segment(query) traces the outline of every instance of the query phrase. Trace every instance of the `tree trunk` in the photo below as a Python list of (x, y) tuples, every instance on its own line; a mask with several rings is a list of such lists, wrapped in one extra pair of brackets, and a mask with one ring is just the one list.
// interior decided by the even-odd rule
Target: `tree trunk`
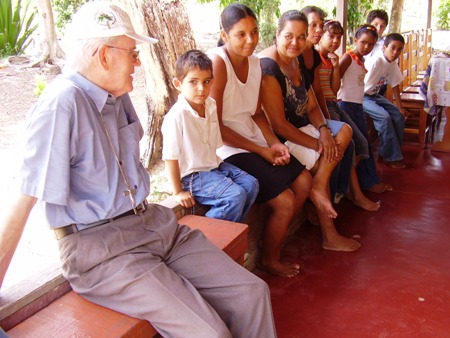
[(54, 21), (51, 0), (37, 0), (37, 5), (40, 23), (41, 37), (40, 46), (41, 52), (41, 56), (33, 65), (47, 62), (53, 64), (57, 63), (61, 59), (65, 59), (65, 54), (59, 45), (57, 38)]
[(142, 161), (147, 169), (157, 160), (161, 158), (162, 150), (162, 144), (161, 125), (165, 114), (176, 101), (177, 93), (171, 82), (174, 75), (175, 62), (178, 57), (185, 52), (196, 47), (195, 42), (187, 13), (181, 0), (122, 0), (122, 4), (129, 14), (138, 33), (151, 36), (156, 38), (160, 41), (154, 45), (142, 44), (141, 60), (145, 73), (146, 99), (148, 110), (148, 116), (146, 133), (147, 145)]
[(389, 27), (389, 33), (402, 33), (401, 26), (403, 9), (404, 7), (404, 0), (393, 0), (391, 13)]

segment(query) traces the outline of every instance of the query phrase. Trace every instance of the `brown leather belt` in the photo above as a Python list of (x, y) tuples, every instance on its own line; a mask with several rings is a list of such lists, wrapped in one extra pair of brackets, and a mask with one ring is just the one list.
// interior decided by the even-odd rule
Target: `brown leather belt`
[[(145, 211), (148, 204), (146, 200), (134, 208), (126, 212), (112, 218), (98, 221), (92, 223), (86, 224), (72, 224), (59, 228), (53, 229), (56, 239), (58, 240), (69, 235), (79, 232), (83, 230), (104, 224), (111, 222), (124, 217), (141, 213)], [(81, 229), (78, 228), (81, 227)]]

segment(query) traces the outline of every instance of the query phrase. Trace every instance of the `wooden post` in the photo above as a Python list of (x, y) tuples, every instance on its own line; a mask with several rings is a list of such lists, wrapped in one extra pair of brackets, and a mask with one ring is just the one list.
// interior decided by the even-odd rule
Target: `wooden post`
[(337, 18), (337, 19), (342, 25), (344, 32), (343, 36), (342, 37), (341, 45), (340, 47), (336, 52), (339, 56), (343, 55), (346, 51), (346, 44), (347, 38), (346, 40), (347, 24), (347, 15), (348, 1), (346, 0), (337, 0), (336, 8), (337, 8), (336, 14)]

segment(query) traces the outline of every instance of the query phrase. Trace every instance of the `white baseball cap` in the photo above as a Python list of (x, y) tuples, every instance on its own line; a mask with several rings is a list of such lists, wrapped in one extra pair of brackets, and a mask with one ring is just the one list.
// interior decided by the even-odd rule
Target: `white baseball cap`
[(111, 37), (125, 35), (137, 41), (137, 43), (148, 43), (153, 44), (159, 41), (154, 38), (141, 35), (136, 33), (131, 22), (129, 15), (119, 7), (108, 2), (98, 1), (93, 1), (85, 4), (74, 14), (71, 25), (72, 32), (68, 35), (77, 40), (94, 38)]

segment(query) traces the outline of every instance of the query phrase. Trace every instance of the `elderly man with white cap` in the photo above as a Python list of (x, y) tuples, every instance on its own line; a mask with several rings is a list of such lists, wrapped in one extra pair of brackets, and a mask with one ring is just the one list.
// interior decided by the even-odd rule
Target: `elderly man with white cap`
[(178, 224), (172, 211), (159, 205), (145, 203), (149, 190), (149, 177), (139, 158), (139, 140), (144, 133), (128, 94), (133, 88), (134, 67), (141, 65), (136, 43), (156, 43), (156, 39), (136, 34), (127, 14), (117, 6), (104, 2), (91, 2), (86, 4), (75, 14), (68, 36), (71, 40), (65, 72), (51, 83), (31, 110), (21, 175), (20, 193), (9, 215), (0, 226), (0, 283), (3, 279), (30, 212), (37, 201), (42, 205), (49, 225), (57, 238), (64, 275), (75, 291), (90, 301), (132, 316), (149, 320), (163, 337), (276, 337), (273, 320), (269, 290), (266, 283), (237, 264), (213, 245), (199, 232)]

